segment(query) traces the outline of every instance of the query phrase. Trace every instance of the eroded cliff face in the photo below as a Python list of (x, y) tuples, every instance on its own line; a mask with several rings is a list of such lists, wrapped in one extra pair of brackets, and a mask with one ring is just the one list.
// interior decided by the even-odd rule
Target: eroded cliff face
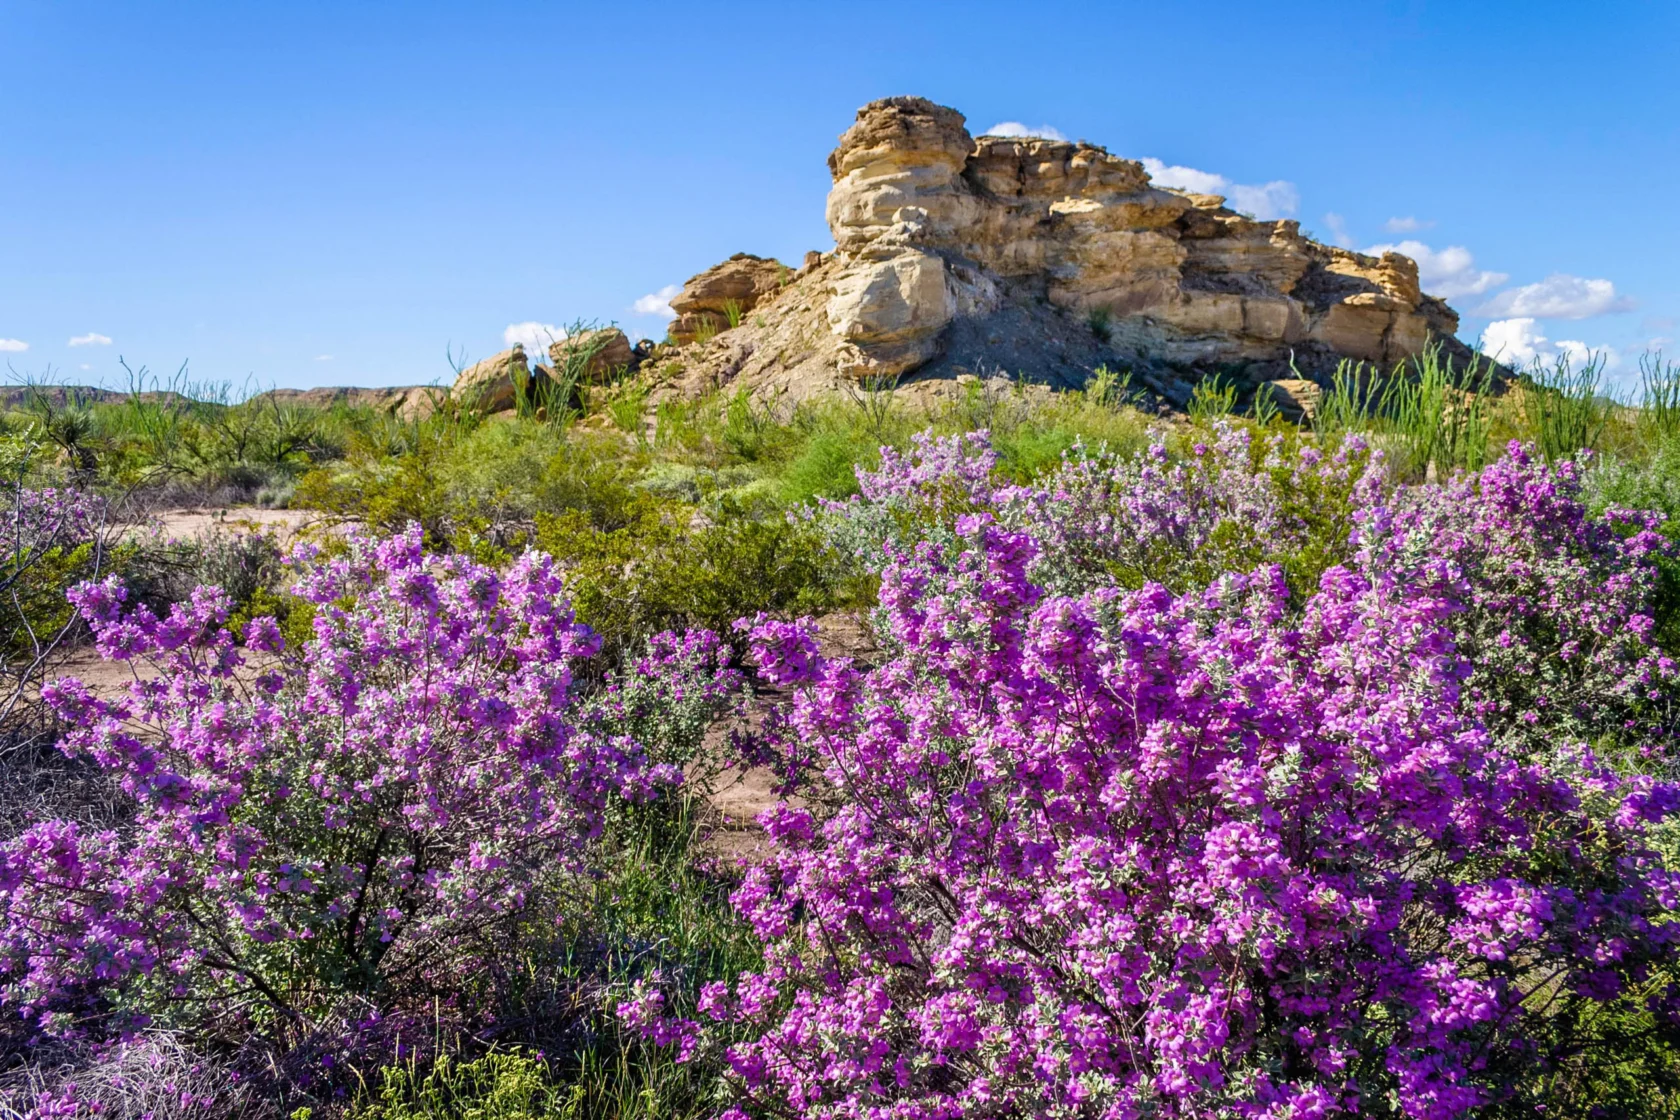
[[(1420, 293), (1415, 262), (1401, 255), (1367, 256), (1305, 239), (1294, 221), (1258, 221), (1232, 211), (1220, 197), (1157, 188), (1141, 164), (1082, 142), (969, 135), (960, 112), (908, 96), (865, 105), (828, 160), (833, 180), (826, 215), (837, 249), (794, 272), (775, 263), (743, 257), (700, 275), (672, 305), (684, 314), (673, 337), (688, 342), (704, 320), (708, 337), (685, 365), (691, 378), (792, 391), (798, 396), (845, 381), (1002, 375), (1077, 386), (1097, 363), (1126, 363), (1172, 398), (1203, 372), (1217, 371), (1249, 383), (1292, 377), (1291, 369), (1321, 376), (1343, 358), (1387, 364), (1412, 356), (1438, 338), (1452, 348), (1458, 317), (1442, 301)], [(728, 274), (738, 326), (718, 332), (719, 268)]]

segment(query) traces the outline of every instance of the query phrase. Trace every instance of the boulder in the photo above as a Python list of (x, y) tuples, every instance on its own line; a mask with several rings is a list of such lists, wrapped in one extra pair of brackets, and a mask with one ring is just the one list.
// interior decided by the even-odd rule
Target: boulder
[(708, 337), (738, 325), (744, 316), (784, 286), (795, 274), (779, 261), (743, 253), (739, 253), (690, 279), (669, 303), (678, 316), (669, 329), (673, 341), (686, 342), (701, 337)]
[(637, 364), (636, 354), (624, 332), (615, 326), (582, 331), (555, 342), (549, 348), (549, 356), (555, 370), (587, 382), (606, 380), (615, 372), (632, 368)]
[(517, 399), (516, 385), (526, 384), (530, 375), (528, 360), (522, 346), (516, 346), (474, 364), (459, 374), (449, 395), (458, 403), (485, 413), (494, 413), (515, 407)]

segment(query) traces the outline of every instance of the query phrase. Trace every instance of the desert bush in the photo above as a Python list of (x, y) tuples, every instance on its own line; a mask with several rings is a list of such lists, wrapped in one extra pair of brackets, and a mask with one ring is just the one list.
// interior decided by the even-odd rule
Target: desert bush
[(1510, 754), (1480, 716), (1450, 619), (1469, 608), (1451, 557), (1422, 558), (1425, 574), (1334, 566), (1301, 611), (1275, 565), (1175, 597), (1159, 585), (1050, 595), (1029, 579), (1036, 543), (980, 512), (959, 518), (953, 539), (895, 555), (882, 574), (881, 609), (899, 656), (870, 672), (818, 656), (809, 626), (760, 619), (751, 630), (761, 674), (796, 691), (780, 733), (787, 751), (815, 754), (817, 806), (784, 805), (763, 818), (775, 850), (733, 896), (765, 946), (765, 967), (702, 992), (696, 1018), (670, 1016), (658, 985), (645, 985), (621, 1008), (626, 1020), (696, 1061), (721, 1059), (746, 1108), (804, 1116), (1288, 1116), (1351, 1113), (1421, 1117), (1530, 1113), (1538, 1106), (1574, 1115), (1607, 1101), (1605, 1086), (1640, 1082), (1647, 1103), (1675, 1102), (1680, 1003), (1671, 912), (1680, 886), (1657, 846), (1680, 790), (1648, 778), (1618, 776), (1578, 742), (1535, 764)]
[(1047, 589), (1070, 593), (1111, 584), (1133, 589), (1155, 581), (1177, 591), (1201, 587), (1223, 572), (1273, 562), (1282, 564), (1299, 601), (1312, 591), (1322, 570), (1350, 555), (1354, 492), (1381, 486), (1381, 460), (1356, 436), (1327, 456), (1313, 446), (1274, 433), (1257, 444), (1250, 429), (1223, 421), (1207, 432), (1197, 432), (1182, 455), (1173, 455), (1165, 430), (1157, 430), (1147, 448), (1128, 456), (1076, 444), (1064, 454), (1058, 468), (1025, 485), (1006, 485), (987, 431), (954, 437), (917, 436), (907, 458), (885, 449), (880, 470), (859, 470), (861, 494), (845, 503), (825, 502), (814, 521), (833, 547), (878, 571), (894, 554), (907, 555), (924, 539), (950, 543), (957, 517), (982, 510), (1031, 535), (1038, 546), (1031, 577)]
[(192, 1048), (176, 1035), (151, 1030), (110, 1046), (54, 1045), (35, 1055), (36, 1061), (0, 1079), (0, 1120), (71, 1120), (78, 1117), (96, 1117), (102, 1120), (237, 1120), (264, 1115), (265, 1110), (234, 1071)]
[(77, 621), (65, 598), (66, 590), (80, 580), (100, 575), (109, 566), (115, 541), (108, 502), (96, 494), (79, 488), (31, 485), (42, 449), (32, 429), (13, 433), (0, 432), (0, 604), (0, 756), (41, 730), (39, 714), (28, 705), (40, 683), (72, 646)]
[[(394, 1037), (429, 1037), (439, 1014), (470, 1023), (517, 947), (564, 912), (614, 805), (655, 798), (683, 780), (676, 764), (655, 762), (600, 699), (578, 693), (573, 671), (599, 641), (574, 619), (552, 560), (528, 553), (501, 573), (461, 557), (426, 557), (419, 528), (383, 541), (353, 536), (344, 555), (316, 562), (300, 556), (298, 593), (314, 606), (313, 636), (299, 657), (286, 656), (273, 619), (251, 619), (241, 647), (224, 627), (228, 596), (204, 587), (163, 615), (128, 605), (116, 579), (81, 585), (71, 597), (108, 658), (152, 667), (118, 699), (101, 699), (73, 679), (50, 684), (44, 695), (69, 729), (63, 747), (116, 775), (132, 804), (132, 822), (120, 829), (90, 830), (73, 821), (41, 821), (0, 848), (0, 978), (5, 1000), (44, 1035), (110, 1035), (151, 1023), (190, 1029), (225, 1046), (305, 1052), (329, 1071), (390, 1054)], [(688, 703), (713, 703), (730, 678), (684, 685)], [(672, 654), (663, 666), (701, 662)]]
[(1225, 572), (1278, 564), (1297, 609), (1318, 592), (1323, 573), (1344, 564), (1375, 580), (1382, 572), (1461, 604), (1445, 623), (1474, 669), (1464, 699), (1508, 746), (1544, 753), (1559, 741), (1585, 740), (1628, 757), (1669, 755), (1663, 745), (1680, 731), (1676, 686), (1680, 673), (1663, 639), (1678, 628), (1674, 549), (1663, 534), (1665, 514), (1612, 506), (1592, 512), (1583, 468), (1566, 459), (1549, 466), (1521, 443), (1484, 470), (1439, 484), (1396, 485), (1385, 471), (1385, 457), (1350, 435), (1326, 455), (1310, 443), (1275, 434), (1257, 442), (1247, 429), (1224, 423), (1175, 460), (1162, 436), (1147, 451), (1125, 458), (1077, 449), (1059, 470), (1026, 487), (1002, 485), (984, 434), (938, 439), (924, 434), (908, 458), (885, 451), (881, 471), (859, 471), (862, 494), (846, 503), (828, 503), (814, 521), (833, 545), (875, 571), (914, 555), (923, 542), (952, 548), (959, 517), (984, 512), (1033, 541), (1029, 578), (1046, 591), (1072, 595), (1111, 586), (1132, 590), (1156, 583), (1178, 594), (1203, 589)]
[(633, 520), (614, 529), (600, 529), (582, 511), (538, 518), (535, 542), (566, 568), (568, 586), (581, 619), (602, 636), (609, 665), (636, 651), (647, 635), (664, 630), (703, 629), (726, 631), (736, 618), (762, 611), (789, 613), (821, 612), (841, 601), (845, 591), (816, 534), (803, 523), (726, 503), (713, 507), (709, 523), (697, 519), (689, 506), (649, 498), (640, 503)]
[(1675, 628), (1674, 605), (1668, 581), (1676, 551), (1662, 532), (1664, 513), (1612, 506), (1595, 515), (1588, 508), (1581, 467), (1565, 458), (1547, 467), (1534, 448), (1513, 443), (1504, 456), (1475, 475), (1462, 475), (1443, 485), (1402, 487), (1384, 499), (1373, 494), (1355, 508), (1357, 567), (1371, 580), (1387, 577), (1456, 605), (1447, 623), (1466, 668), (1462, 703), (1483, 721), (1502, 748), (1520, 756), (1547, 757), (1563, 744), (1583, 742), (1667, 769), (1674, 767), (1673, 744), (1680, 731), (1680, 670), (1659, 637)]

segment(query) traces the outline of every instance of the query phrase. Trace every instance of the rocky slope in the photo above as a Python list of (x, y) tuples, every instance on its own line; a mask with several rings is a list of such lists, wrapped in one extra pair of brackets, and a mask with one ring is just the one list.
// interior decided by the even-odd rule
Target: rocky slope
[(1179, 405), (1208, 373), (1221, 373), (1245, 387), (1302, 376), (1323, 381), (1343, 358), (1391, 365), (1437, 342), (1461, 359), (1469, 352), (1453, 338), (1458, 316), (1441, 300), (1421, 293), (1415, 261), (1394, 252), (1372, 257), (1306, 239), (1294, 220), (1259, 221), (1230, 210), (1222, 198), (1156, 187), (1141, 165), (1088, 143), (969, 135), (962, 114), (923, 99), (900, 96), (865, 105), (828, 159), (833, 182), (826, 213), (836, 250), (810, 254), (798, 269), (742, 254), (693, 278), (674, 300), (673, 342), (653, 353), (653, 366), (680, 392), (741, 385), (757, 395), (802, 399), (859, 382), (946, 383), (965, 374), (1079, 388), (1097, 365), (1131, 368), (1136, 379)]

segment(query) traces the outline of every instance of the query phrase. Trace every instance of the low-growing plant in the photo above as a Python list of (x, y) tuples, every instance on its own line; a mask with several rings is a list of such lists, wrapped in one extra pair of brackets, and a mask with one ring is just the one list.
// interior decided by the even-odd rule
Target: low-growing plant
[(1234, 413), (1236, 398), (1236, 384), (1217, 375), (1201, 380), (1193, 388), (1186, 410), (1193, 423), (1205, 424)]
[(1119, 407), (1128, 401), (1132, 373), (1130, 369), (1115, 371), (1105, 364), (1099, 366), (1093, 371), (1084, 391), (1087, 398), (1098, 405), (1108, 407)]
[(534, 541), (566, 566), (568, 586), (581, 619), (603, 637), (607, 663), (615, 663), (637, 650), (647, 634), (665, 630), (696, 628), (726, 630), (735, 618), (761, 611), (805, 613), (830, 609), (843, 594), (816, 534), (806, 526), (779, 516), (764, 517), (726, 503), (711, 511), (711, 524), (694, 525), (685, 506), (648, 500), (631, 521), (615, 528), (599, 528), (580, 513), (539, 516)]
[(1086, 316), (1086, 324), (1092, 335), (1100, 342), (1105, 344), (1111, 341), (1113, 316), (1111, 309), (1104, 307), (1098, 307), (1090, 310)]

